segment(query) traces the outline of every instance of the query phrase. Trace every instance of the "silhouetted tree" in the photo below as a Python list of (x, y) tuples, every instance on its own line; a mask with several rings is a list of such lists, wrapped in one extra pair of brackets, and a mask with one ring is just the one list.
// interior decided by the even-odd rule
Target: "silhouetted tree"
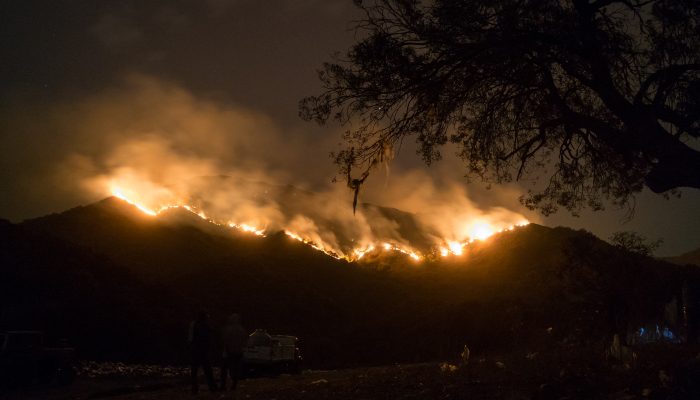
[(612, 234), (609, 239), (612, 244), (619, 248), (638, 254), (645, 256), (651, 256), (658, 247), (664, 242), (661, 238), (654, 241), (649, 240), (643, 235), (630, 231), (619, 231)]
[(468, 175), (490, 182), (507, 182), (527, 175), (547, 178), (521, 199), (525, 205), (548, 214), (562, 207), (574, 212), (586, 207), (601, 209), (603, 198), (624, 205), (645, 186), (658, 194), (682, 187), (700, 188), (700, 152), (685, 143), (700, 137), (700, 0), (433, 0), (376, 0), (356, 2), (365, 15), (357, 24), (360, 38), (339, 62), (325, 64), (319, 73), (324, 92), (300, 101), (300, 117), (323, 123), (333, 118), (349, 128), (344, 137), (347, 148), (333, 155), (343, 174), (361, 176), (391, 156), (392, 148), (407, 136), (415, 136), (425, 163), (440, 159), (440, 146), (450, 142), (458, 144)]

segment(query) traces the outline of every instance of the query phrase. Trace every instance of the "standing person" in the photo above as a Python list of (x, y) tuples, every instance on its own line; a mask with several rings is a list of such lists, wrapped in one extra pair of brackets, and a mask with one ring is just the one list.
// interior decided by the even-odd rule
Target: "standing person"
[(199, 311), (190, 325), (189, 336), (189, 340), (191, 355), (191, 389), (193, 394), (198, 393), (198, 370), (201, 365), (204, 372), (210, 392), (215, 392), (217, 388), (214, 381), (211, 365), (209, 359), (210, 342), (211, 332), (208, 321), (209, 317), (205, 311)]
[(243, 349), (246, 344), (248, 337), (245, 330), (241, 325), (239, 314), (232, 314), (228, 319), (222, 333), (223, 345), (223, 359), (221, 371), (221, 390), (226, 390), (226, 376), (227, 370), (232, 382), (231, 390), (235, 390), (240, 373)]

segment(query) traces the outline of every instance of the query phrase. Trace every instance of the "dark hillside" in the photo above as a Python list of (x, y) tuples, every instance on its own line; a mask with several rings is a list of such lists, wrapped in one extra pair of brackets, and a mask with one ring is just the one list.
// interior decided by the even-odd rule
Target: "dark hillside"
[(684, 265), (691, 264), (700, 267), (700, 248), (687, 252), (679, 256), (673, 257), (669, 257), (664, 260), (675, 264)]
[(174, 350), (178, 352), (177, 338), (169, 333), (176, 327), (170, 323), (176, 320), (173, 313), (180, 301), (166, 287), (146, 284), (138, 280), (123, 267), (85, 247), (78, 246), (48, 235), (29, 232), (18, 226), (5, 223), (0, 225), (0, 331), (25, 329), (46, 331), (50, 340), (65, 338), (78, 347), (80, 356), (96, 359), (138, 359), (154, 359)]
[[(442, 297), (451, 303), (445, 310), (445, 315), (436, 315), (430, 324), (442, 324), (444, 332), (451, 332), (450, 342), (463, 337), (497, 346), (507, 343), (516, 347), (537, 344), (550, 336), (543, 333), (551, 327), (554, 338), (575, 341), (594, 341), (617, 332), (624, 337), (637, 328), (651, 324), (663, 325), (668, 305), (675, 298), (678, 305), (684, 282), (698, 278), (696, 272), (652, 259), (625, 252), (611, 246), (585, 231), (577, 231), (566, 228), (548, 228), (532, 224), (515, 231), (495, 236), (486, 241), (473, 244), (466, 250), (466, 262), (426, 268), (426, 273), (432, 275), (436, 283), (442, 280)], [(673, 329), (682, 330), (678, 324)]]
[[(427, 296), (383, 272), (338, 261), (280, 233), (263, 238), (211, 225), (183, 211), (174, 210), (155, 219), (116, 199), (108, 199), (96, 204), (25, 222), (22, 227), (37, 234), (63, 238), (124, 266), (145, 283), (162, 287), (177, 295), (178, 300), (167, 318), (169, 326), (180, 325), (179, 331), (170, 333), (184, 338), (188, 319), (195, 308), (204, 307), (210, 310), (215, 321), (221, 321), (229, 312), (242, 312), (249, 328), (264, 327), (277, 332), (297, 334), (306, 341), (307, 358), (314, 362), (327, 364), (372, 358), (378, 360), (387, 358), (381, 351), (382, 339), (399, 333), (398, 328), (387, 331), (394, 323), (385, 316), (408, 316), (416, 308), (413, 304)], [(348, 345), (359, 341), (373, 344), (358, 352)], [(161, 302), (159, 298), (146, 296), (147, 301)], [(159, 321), (167, 316), (156, 314), (152, 317)]]
[(23, 222), (22, 226), (31, 231), (46, 233), (80, 245), (86, 246), (98, 253), (106, 255), (114, 261), (128, 267), (138, 274), (144, 276), (154, 276), (178, 274), (184, 269), (189, 269), (216, 262), (223, 256), (232, 254), (238, 249), (232, 248), (229, 230), (206, 222), (184, 210), (172, 210), (161, 218), (156, 218), (145, 214), (133, 206), (113, 196), (94, 204), (75, 208), (59, 214), (55, 214)]
[[(338, 261), (280, 233), (263, 238), (216, 226), (182, 210), (173, 210), (154, 218), (115, 198), (4, 228), (8, 230), (5, 253), (14, 267), (6, 272), (21, 283), (13, 296), (6, 296), (10, 308), (23, 309), (22, 296), (27, 293), (41, 293), (49, 288), (74, 291), (70, 301), (57, 296), (57, 311), (79, 314), (85, 323), (71, 326), (78, 345), (93, 335), (104, 335), (104, 327), (132, 318), (126, 333), (114, 330), (103, 353), (93, 348), (95, 357), (147, 358), (153, 361), (177, 359), (184, 348), (185, 331), (192, 311), (202, 306), (210, 311), (217, 326), (229, 312), (240, 312), (248, 329), (264, 327), (272, 332), (295, 334), (302, 338), (307, 361), (313, 366), (340, 366), (428, 360), (453, 357), (465, 343), (476, 349), (536, 348), (557, 341), (596, 342), (616, 332), (624, 335), (647, 323), (666, 324), (669, 303), (675, 298), (678, 306), (683, 284), (693, 276), (690, 270), (623, 252), (583, 231), (530, 225), (471, 244), (462, 256), (417, 263), (404, 255), (376, 256), (358, 264)], [(125, 336), (154, 344), (149, 351), (138, 351), (126, 345)], [(15, 249), (41, 248), (45, 255), (40, 258), (29, 250), (21, 251)], [(36, 297), (35, 306), (46, 307), (53, 302)], [(23, 274), (44, 277), (35, 280)], [(678, 317), (672, 326), (678, 332)]]

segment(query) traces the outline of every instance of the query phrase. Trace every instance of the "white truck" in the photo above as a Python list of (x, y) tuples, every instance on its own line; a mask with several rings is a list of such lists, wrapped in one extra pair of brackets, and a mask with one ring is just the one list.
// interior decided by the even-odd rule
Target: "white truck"
[(244, 349), (243, 354), (243, 366), (248, 374), (267, 374), (290, 373), (295, 374), (300, 372), (302, 359), (300, 351), (298, 347), (298, 338), (294, 336), (284, 335), (269, 335), (264, 329), (256, 329), (249, 337), (247, 345)]

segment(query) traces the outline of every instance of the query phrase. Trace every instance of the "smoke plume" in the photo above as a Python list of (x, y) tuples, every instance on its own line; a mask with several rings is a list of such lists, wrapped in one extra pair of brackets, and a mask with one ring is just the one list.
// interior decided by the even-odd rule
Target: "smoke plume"
[[(329, 184), (334, 169), (326, 155), (340, 136), (335, 131), (321, 136), (279, 127), (266, 116), (233, 104), (223, 104), (212, 99), (198, 98), (182, 87), (144, 75), (131, 75), (116, 87), (74, 102), (49, 106), (31, 125), (21, 125), (35, 140), (25, 144), (28, 154), (39, 155), (38, 162), (18, 178), (22, 182), (41, 182), (29, 196), (60, 192), (72, 201), (91, 201), (112, 195), (117, 195), (154, 212), (165, 207), (188, 205), (217, 223), (249, 227), (259, 231), (283, 231), (340, 257), (355, 258), (362, 251), (378, 245), (422, 254), (441, 246), (487, 236), (497, 230), (526, 221), (521, 213), (501, 207), (485, 207), (472, 199), (485, 196), (468, 194), (464, 185), (446, 172), (443, 177), (433, 171), (397, 168), (387, 177), (372, 176), (362, 192), (361, 201), (368, 202), (353, 215), (351, 204), (353, 194), (342, 184)], [(514, 207), (518, 193), (502, 189), (487, 196), (490, 202), (508, 199), (507, 204)], [(442, 168), (448, 171), (455, 166), (445, 163)]]

